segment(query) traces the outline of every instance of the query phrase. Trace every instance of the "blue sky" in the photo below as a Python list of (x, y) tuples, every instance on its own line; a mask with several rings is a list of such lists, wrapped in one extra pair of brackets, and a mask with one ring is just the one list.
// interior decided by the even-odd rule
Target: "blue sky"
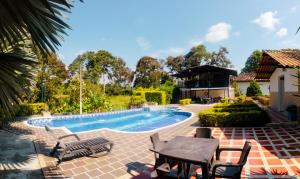
[(66, 64), (70, 64), (78, 54), (88, 50), (96, 51), (102, 49), (109, 51), (114, 55), (123, 58), (129, 67), (134, 68), (139, 58), (145, 55), (149, 55), (158, 58), (165, 58), (170, 55), (174, 56), (184, 54), (193, 46), (201, 43), (205, 45), (209, 51), (217, 51), (220, 46), (228, 47), (229, 52), (228, 56), (237, 70), (239, 70), (243, 67), (246, 60), (253, 50), (262, 49), (300, 48), (300, 34), (294, 34), (300, 24), (300, 2), (296, 0), (228, 0), (224, 1), (214, 0), (150, 0), (86, 0), (82, 3), (76, 2), (71, 14), (68, 14), (69, 19), (67, 21), (73, 29), (67, 31), (68, 35), (64, 40), (58, 52), (62, 59)]

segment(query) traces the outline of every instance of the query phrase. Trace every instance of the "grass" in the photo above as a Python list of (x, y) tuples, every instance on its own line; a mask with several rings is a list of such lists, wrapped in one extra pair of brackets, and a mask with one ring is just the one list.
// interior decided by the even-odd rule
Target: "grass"
[(110, 100), (110, 101), (112, 105), (112, 107), (114, 111), (118, 110), (122, 110), (127, 109), (129, 108), (129, 104), (131, 96), (123, 96), (119, 95), (121, 96), (111, 96), (107, 98)]

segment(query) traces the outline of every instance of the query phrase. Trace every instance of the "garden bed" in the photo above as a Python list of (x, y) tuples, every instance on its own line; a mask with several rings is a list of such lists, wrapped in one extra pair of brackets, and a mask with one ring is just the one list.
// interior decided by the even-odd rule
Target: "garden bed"
[(245, 102), (243, 103), (230, 103), (232, 104), (224, 103), (216, 105), (212, 108), (206, 110), (199, 113), (199, 122), (200, 122), (202, 126), (211, 127), (259, 127), (264, 126), (271, 121), (266, 111), (263, 110), (253, 102)]

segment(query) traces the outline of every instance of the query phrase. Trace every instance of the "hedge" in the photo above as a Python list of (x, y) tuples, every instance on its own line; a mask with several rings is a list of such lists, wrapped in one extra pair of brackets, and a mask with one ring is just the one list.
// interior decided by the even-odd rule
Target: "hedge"
[(252, 104), (232, 103), (234, 104), (220, 105), (216, 105), (215, 107), (199, 112), (199, 122), (200, 122), (202, 126), (211, 127), (259, 127), (264, 126), (271, 121), (268, 115), (264, 110), (260, 109), (257, 105), (253, 103)]
[(147, 91), (143, 94), (145, 94), (145, 98), (147, 102), (155, 102), (159, 104), (164, 105), (166, 104), (166, 93), (163, 91)]
[(130, 107), (142, 107), (142, 106), (146, 101), (144, 97), (145, 96), (132, 96), (130, 99), (130, 104), (129, 102)]
[(161, 105), (165, 105), (167, 102), (167, 96), (165, 91), (160, 91), (159, 89), (149, 88), (138, 88), (138, 89), (133, 91), (133, 96), (142, 96), (146, 101), (144, 102), (155, 102)]
[(21, 104), (17, 106), (16, 105), (15, 111), (15, 115), (18, 116), (25, 116), (41, 114), (42, 111), (46, 111), (50, 109), (49, 108), (47, 104), (45, 103), (31, 103), (29, 104)]
[(189, 98), (185, 98), (187, 99), (183, 99), (179, 100), (179, 103), (182, 105), (186, 105), (191, 104), (191, 101), (193, 101)]

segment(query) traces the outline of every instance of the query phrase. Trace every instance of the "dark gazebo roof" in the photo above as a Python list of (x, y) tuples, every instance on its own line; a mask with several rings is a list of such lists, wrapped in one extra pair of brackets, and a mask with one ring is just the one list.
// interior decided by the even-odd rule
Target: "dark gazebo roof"
[(193, 76), (197, 75), (201, 73), (217, 72), (221, 72), (225, 75), (230, 75), (237, 76), (237, 71), (235, 70), (230, 69), (221, 67), (214, 66), (208, 65), (200, 65), (202, 66), (198, 66), (194, 67), (184, 70), (179, 73), (174, 75), (175, 77), (182, 78)]

